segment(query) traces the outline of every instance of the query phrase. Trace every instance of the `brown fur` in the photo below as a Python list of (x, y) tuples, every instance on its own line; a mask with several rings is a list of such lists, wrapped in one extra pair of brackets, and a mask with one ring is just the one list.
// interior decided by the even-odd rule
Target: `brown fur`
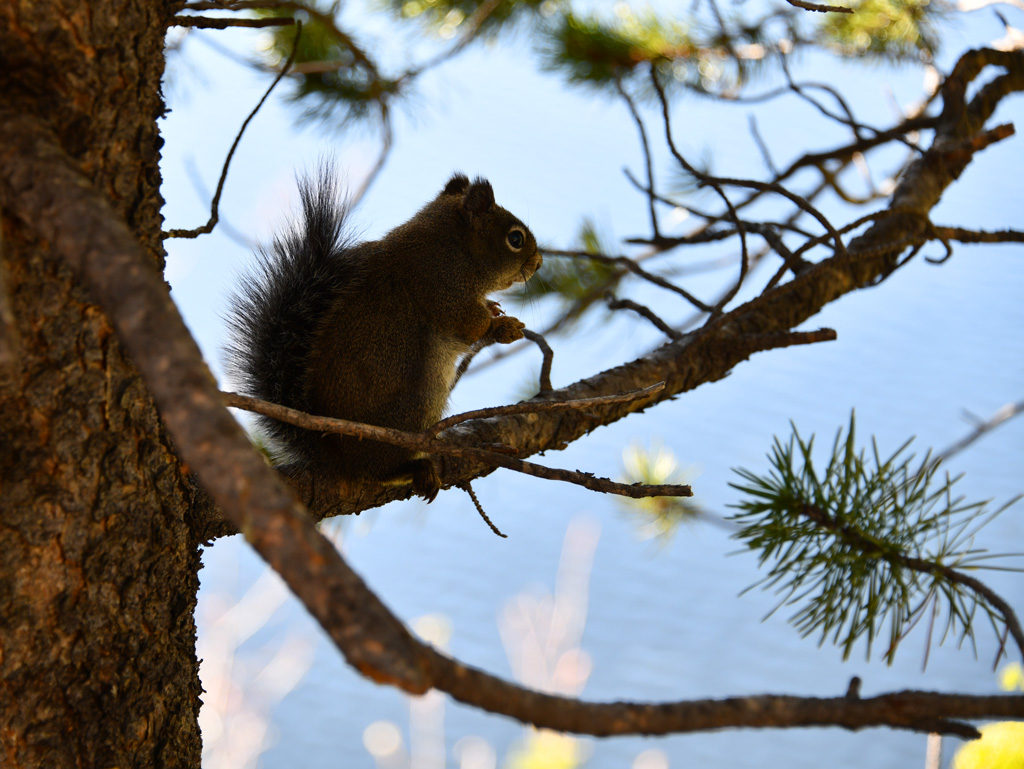
[[(481, 340), (507, 343), (522, 337), (523, 323), (499, 312), (486, 294), (530, 277), (542, 261), (533, 235), (515, 216), (495, 204), (489, 183), (455, 175), (440, 194), (412, 218), (377, 241), (348, 246), (342, 241), (344, 210), (337, 203), (329, 173), (302, 187), (304, 218), (299, 228), (279, 240), (233, 302), (231, 364), (248, 393), (311, 413), (420, 432), (442, 417), (459, 359)], [(432, 464), (405, 449), (346, 436), (321, 435), (266, 419), (262, 421), (282, 456), (315, 467), (318, 473), (349, 479), (384, 481), (405, 474), (412, 475), (416, 492), (433, 499), (439, 485)]]

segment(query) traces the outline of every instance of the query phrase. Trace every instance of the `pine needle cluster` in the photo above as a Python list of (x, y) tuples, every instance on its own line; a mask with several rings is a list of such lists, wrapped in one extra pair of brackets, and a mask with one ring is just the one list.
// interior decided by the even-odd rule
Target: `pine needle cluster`
[(975, 616), (980, 610), (1001, 640), (1011, 633), (1018, 642), (1019, 624), (1009, 607), (967, 571), (1001, 568), (990, 561), (996, 557), (973, 544), (978, 530), (1017, 499), (992, 510), (988, 502), (967, 502), (953, 491), (959, 477), (951, 477), (929, 451), (920, 461), (909, 451), (910, 439), (887, 457), (872, 439), (870, 451), (855, 448), (855, 421), (852, 413), (848, 428), (838, 432), (824, 467), (814, 460), (814, 438), (805, 441), (794, 428), (786, 443), (777, 438), (769, 455), (770, 470), (763, 476), (742, 468), (736, 471), (742, 480), (731, 485), (745, 495), (732, 519), (741, 527), (735, 536), (758, 553), (762, 566), (769, 565), (768, 574), (754, 586), (775, 590), (782, 598), (773, 611), (785, 606), (796, 609), (790, 619), (803, 636), (819, 633), (819, 644), (831, 641), (848, 657), (858, 641), (865, 640), (869, 657), (876, 638), (886, 636), (884, 657), (890, 664), (900, 643), (920, 620), (927, 619), (929, 646), (942, 616), (939, 643), (950, 635), (974, 642)]

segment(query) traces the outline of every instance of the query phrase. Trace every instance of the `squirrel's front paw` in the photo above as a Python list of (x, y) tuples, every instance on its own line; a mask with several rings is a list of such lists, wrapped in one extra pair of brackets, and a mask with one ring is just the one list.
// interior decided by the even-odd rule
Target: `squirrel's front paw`
[(511, 316), (502, 315), (497, 317), (492, 318), (490, 329), (488, 333), (489, 338), (498, 343), (507, 344), (524, 337), (523, 331), (525, 324), (516, 318)]

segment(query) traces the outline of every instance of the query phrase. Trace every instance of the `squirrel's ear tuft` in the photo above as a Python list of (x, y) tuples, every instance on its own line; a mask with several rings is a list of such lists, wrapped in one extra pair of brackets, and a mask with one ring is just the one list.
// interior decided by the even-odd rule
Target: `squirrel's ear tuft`
[(469, 186), (469, 181), (468, 177), (460, 173), (455, 173), (447, 183), (441, 194), (451, 195), (464, 193)]
[(466, 192), (466, 196), (463, 204), (466, 210), (473, 214), (481, 214), (493, 208), (495, 201), (493, 191), (490, 183), (486, 180), (478, 177), (468, 189)]

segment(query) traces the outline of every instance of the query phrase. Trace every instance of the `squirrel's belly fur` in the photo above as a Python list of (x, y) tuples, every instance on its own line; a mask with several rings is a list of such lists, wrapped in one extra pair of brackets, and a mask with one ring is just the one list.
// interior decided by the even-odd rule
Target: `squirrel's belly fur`
[[(411, 220), (378, 241), (356, 244), (345, 238), (346, 211), (329, 168), (314, 179), (300, 182), (301, 219), (258, 255), (256, 267), (232, 297), (229, 322), (228, 371), (236, 387), (246, 394), (309, 413), (418, 432), (442, 418), (459, 360), (478, 341), (508, 342), (522, 337), (522, 323), (495, 311), (485, 294), (508, 283), (510, 274), (526, 280), (541, 263), (535, 240), (523, 223), (495, 204), (489, 183), (458, 175)], [(414, 458), (409, 450), (367, 440), (306, 430), (262, 416), (258, 421), (270, 440), (277, 459), (309, 466), (319, 473), (347, 478), (383, 479), (403, 471)], [(437, 489), (416, 489), (429, 496)]]

